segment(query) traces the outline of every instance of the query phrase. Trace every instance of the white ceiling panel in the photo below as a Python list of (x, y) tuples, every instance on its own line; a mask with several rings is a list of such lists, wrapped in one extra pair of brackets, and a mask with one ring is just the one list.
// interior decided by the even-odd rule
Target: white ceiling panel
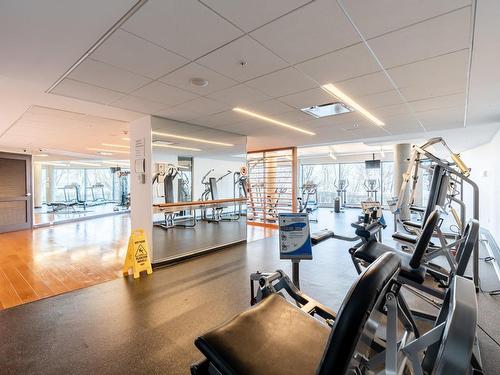
[(289, 67), (246, 82), (246, 85), (263, 92), (272, 97), (279, 97), (317, 87), (317, 83), (293, 67)]
[(144, 77), (104, 63), (87, 58), (76, 69), (72, 71), (68, 78), (105, 88), (125, 93), (129, 93), (134, 90), (146, 84), (152, 80)]
[(207, 98), (203, 97), (199, 97), (199, 98), (186, 102), (175, 107), (176, 109), (183, 110), (197, 114), (193, 117), (199, 117), (203, 115), (209, 115), (225, 111), (232, 109), (228, 104), (220, 102)]
[(379, 93), (365, 96), (357, 98), (356, 101), (361, 105), (367, 109), (375, 109), (381, 107), (392, 105), (403, 104), (404, 102), (403, 100), (396, 90), (387, 91)]
[(427, 130), (447, 129), (452, 128), (462, 128), (464, 125), (464, 106), (451, 108), (442, 109), (420, 112), (416, 114), (417, 118), (421, 121)]
[(437, 57), (394, 68), (388, 70), (388, 72), (399, 88), (406, 88), (410, 86), (426, 86), (433, 87), (447, 85), (455, 86), (458, 82), (465, 86), (468, 63), (469, 50), (464, 50)]
[(163, 103), (170, 106), (177, 105), (184, 102), (194, 99), (198, 96), (196, 94), (171, 86), (165, 84), (157, 81), (155, 81), (133, 92), (134, 96), (143, 98), (149, 100), (158, 102)]
[(400, 90), (403, 96), (410, 102), (435, 97), (439, 97), (451, 95), (456, 94), (463, 92), (466, 88), (466, 82), (462, 81), (453, 81), (451, 79), (442, 84), (437, 83), (433, 84), (432, 83), (424, 86), (410, 86), (402, 88)]
[(172, 107), (168, 107), (170, 108), (165, 108), (158, 111), (154, 113), (154, 115), (169, 119), (180, 121), (188, 121), (192, 123), (197, 124), (194, 118), (200, 116), (199, 114), (184, 108)]
[(410, 110), (407, 104), (398, 104), (394, 105), (390, 105), (379, 108), (377, 108), (376, 113), (378, 117), (379, 118), (383, 121), (387, 118), (391, 116), (400, 115), (410, 115)]
[(51, 92), (54, 94), (66, 96), (98, 103), (107, 104), (123, 96), (125, 94), (91, 85), (69, 79), (65, 79)]
[(309, 2), (311, 0), (255, 0), (251, 1), (243, 0), (233, 0), (229, 1), (223, 0), (200, 0), (205, 4), (242, 29), (248, 32), (273, 20)]
[(279, 114), (279, 120), (285, 122), (292, 124), (297, 124), (303, 122), (310, 121), (312, 118), (312, 116), (308, 115), (297, 109), (290, 112), (282, 113)]
[(269, 116), (270, 115), (276, 115), (286, 113), (294, 110), (294, 108), (277, 100), (273, 99), (271, 100), (261, 101), (250, 104), (246, 109), (253, 111), (260, 114)]
[(392, 84), (385, 74), (381, 71), (373, 73), (350, 79), (340, 82), (335, 83), (335, 86), (341, 90), (348, 95), (355, 98), (361, 96), (373, 94), (390, 90), (394, 88)]
[(196, 0), (171, 1), (155, 0), (150, 0), (132, 17), (121, 28), (140, 36), (183, 56), (192, 59), (199, 57), (219, 47), (240, 36), (242, 32), (218, 15)]
[(358, 28), (366, 39), (370, 38), (437, 16), (470, 4), (472, 0), (403, 0), (383, 0), (371, 1), (349, 0), (340, 0)]
[[(286, 62), (248, 36), (244, 36), (209, 54), (201, 58), (197, 62), (222, 74), (240, 82), (246, 81), (251, 79), (283, 68), (289, 65)], [(242, 61), (246, 62), (246, 66), (241, 64)]]
[(153, 79), (158, 78), (189, 62), (188, 60), (148, 41), (122, 30), (118, 29), (91, 55), (92, 58)]
[(212, 94), (208, 95), (209, 98), (226, 103), (232, 106), (242, 106), (257, 102), (266, 100), (270, 99), (270, 97), (256, 90), (241, 84), (230, 88), (222, 90)]
[(239, 113), (230, 110), (227, 111), (208, 116), (199, 117), (193, 120), (193, 122), (199, 125), (213, 127), (217, 127), (217, 128), (244, 121)]
[(298, 109), (300, 109), (316, 105), (326, 104), (334, 101), (334, 97), (321, 88), (315, 88), (309, 90), (281, 97), (278, 100), (289, 105)]
[(321, 84), (332, 83), (379, 71), (380, 68), (369, 51), (363, 43), (362, 43), (333, 52), (297, 65), (297, 68), (313, 78)]
[(122, 108), (147, 114), (152, 114), (157, 112), (166, 106), (162, 103), (128, 95), (129, 96), (125, 96), (110, 104), (112, 106)]
[(251, 33), (251, 35), (287, 61), (294, 64), (356, 43), (361, 40), (335, 1), (327, 0), (317, 0), (274, 21)]
[(368, 43), (385, 68), (397, 66), (463, 49), (468, 47), (470, 43), (470, 7), (466, 7), (451, 13), (396, 31), (368, 41)]
[[(161, 81), (173, 86), (201, 95), (205, 95), (217, 91), (236, 85), (237, 82), (203, 66), (193, 62), (171, 73), (160, 79)], [(195, 86), (189, 81), (194, 78), (201, 78), (208, 81), (208, 85), (204, 87)]]
[(465, 92), (456, 94), (429, 98), (428, 99), (413, 101), (409, 102), (410, 105), (414, 112), (420, 112), (432, 110), (444, 109), (452, 107), (460, 107), (465, 108)]

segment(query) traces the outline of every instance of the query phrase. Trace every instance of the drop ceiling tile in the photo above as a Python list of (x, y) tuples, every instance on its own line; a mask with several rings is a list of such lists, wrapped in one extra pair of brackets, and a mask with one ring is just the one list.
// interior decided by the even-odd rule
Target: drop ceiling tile
[(204, 126), (215, 127), (228, 126), (226, 125), (235, 124), (244, 121), (239, 113), (230, 110), (207, 116), (201, 116), (192, 121), (200, 125)]
[(454, 107), (460, 107), (465, 108), (465, 100), (466, 102), (465, 92), (456, 94), (430, 98), (426, 99), (413, 101), (409, 102), (410, 105), (414, 112), (423, 112), (433, 110), (444, 109)]
[(431, 18), (471, 4), (471, 0), (407, 0), (403, 1), (395, 0), (362, 1), (356, 0), (343, 0), (342, 3), (350, 16), (365, 38), (367, 39)]
[(194, 112), (188, 108), (171, 107), (167, 108), (164, 108), (154, 113), (155, 116), (157, 116), (178, 121), (184, 121), (182, 122), (192, 121), (196, 117), (200, 116), (198, 113)]
[[(268, 50), (248, 36), (244, 36), (209, 54), (197, 60), (197, 62), (224, 75), (240, 82), (246, 81), (251, 79), (283, 68), (289, 65), (286, 62)], [(242, 61), (246, 62), (245, 66), (240, 65)]]
[(324, 90), (320, 88), (315, 88), (309, 90), (285, 96), (278, 98), (278, 100), (289, 105), (298, 109), (300, 109), (316, 105), (326, 104), (336, 100), (335, 98)]
[(265, 24), (309, 2), (311, 0), (255, 0), (251, 1), (243, 0), (233, 0), (229, 1), (223, 0), (201, 0), (205, 4), (239, 27), (247, 32)]
[(160, 102), (171, 106), (179, 104), (196, 98), (198, 96), (196, 94), (171, 86), (165, 84), (157, 81), (155, 81), (133, 92), (134, 96), (143, 98), (149, 100)]
[(189, 62), (190, 61), (148, 41), (120, 29), (117, 29), (91, 56), (93, 59), (98, 60), (153, 79), (158, 78)]
[(379, 71), (380, 68), (371, 54), (362, 42), (353, 46), (348, 47), (313, 59), (297, 65), (297, 68), (317, 81), (321, 84), (333, 83)]
[(396, 115), (405, 115), (409, 116), (411, 114), (409, 108), (407, 104), (396, 104), (394, 105), (390, 105), (379, 108), (377, 108), (376, 113), (379, 119), (380, 118), (383, 122), (388, 117)]
[(51, 93), (55, 94), (84, 100), (103, 104), (107, 104), (119, 98), (125, 94), (81, 82), (76, 81), (66, 78), (53, 89)]
[(377, 72), (350, 79), (335, 83), (335, 86), (351, 97), (356, 98), (361, 96), (373, 94), (390, 90), (394, 88), (392, 84), (385, 74), (381, 71)]
[(277, 100), (273, 99), (271, 100), (261, 101), (248, 105), (246, 109), (267, 116), (272, 115), (276, 115), (286, 113), (292, 111), (294, 108)]
[(229, 110), (232, 108), (228, 104), (220, 102), (207, 98), (203, 97), (199, 97), (199, 98), (186, 102), (175, 107), (176, 108), (182, 110), (188, 110), (197, 115), (194, 117), (198, 117), (202, 115), (209, 115)]
[(289, 62), (293, 64), (354, 44), (361, 40), (335, 1), (327, 0), (317, 0), (282, 17), (270, 23), (251, 33), (251, 35), (267, 47)]
[(388, 91), (370, 95), (357, 98), (356, 101), (362, 106), (369, 110), (391, 105), (403, 104), (404, 102), (403, 100), (396, 90)]
[(88, 58), (87, 58), (74, 70), (69, 74), (68, 78), (87, 83), (104, 88), (121, 92), (128, 93), (146, 84), (152, 80), (144, 77), (104, 63)]
[[(170, 85), (201, 95), (205, 95), (236, 85), (237, 82), (218, 73), (199, 64), (193, 62), (161, 78), (161, 81)], [(189, 82), (193, 78), (201, 78), (208, 81), (208, 85), (204, 87), (195, 86)]]
[(318, 86), (316, 82), (304, 75), (303, 73), (292, 67), (289, 67), (246, 82), (248, 86), (263, 92), (272, 97), (279, 97), (313, 88)]
[(293, 124), (294, 124), (312, 120), (312, 116), (308, 115), (297, 109), (292, 111), (284, 113), (280, 113), (278, 118), (280, 121), (287, 122)]
[(207, 96), (212, 99), (226, 103), (232, 106), (244, 106), (253, 103), (270, 99), (267, 95), (258, 91), (248, 87), (240, 83), (239, 85), (213, 93)]
[(129, 96), (125, 96), (110, 104), (111, 106), (116, 107), (147, 114), (151, 114), (155, 113), (165, 107), (165, 103), (162, 103), (128, 95)]
[(122, 26), (122, 28), (185, 57), (195, 59), (219, 47), (240, 36), (242, 32), (218, 15), (196, 0), (170, 1), (157, 1), (148, 2)]
[(397, 66), (460, 50), (469, 47), (470, 41), (470, 6), (451, 13), (396, 31), (368, 41), (368, 43), (385, 68)]
[(427, 130), (447, 129), (452, 128), (460, 128), (464, 126), (464, 118), (465, 108), (462, 106), (458, 107), (420, 112), (416, 114), (417, 118), (421, 121)]

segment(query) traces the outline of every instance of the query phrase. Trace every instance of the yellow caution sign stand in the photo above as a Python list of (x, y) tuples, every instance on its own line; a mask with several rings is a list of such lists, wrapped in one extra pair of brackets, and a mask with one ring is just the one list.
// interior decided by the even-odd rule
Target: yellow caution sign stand
[(134, 278), (139, 278), (141, 272), (146, 270), (148, 275), (153, 272), (150, 260), (148, 247), (144, 230), (140, 229), (132, 231), (132, 232), (129, 238), (127, 252), (123, 269), (123, 275), (127, 276), (129, 272), (130, 268), (132, 268)]

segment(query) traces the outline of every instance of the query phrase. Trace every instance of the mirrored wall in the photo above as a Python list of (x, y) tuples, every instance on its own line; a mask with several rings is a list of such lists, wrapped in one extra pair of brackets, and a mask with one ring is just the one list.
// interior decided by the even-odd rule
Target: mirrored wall
[(152, 168), (153, 173), (151, 180), (153, 191), (153, 264), (167, 263), (237, 243), (246, 240), (246, 204), (247, 182), (246, 159), (246, 137), (228, 132), (178, 122), (157, 117), (152, 118), (152, 139), (153, 143)]

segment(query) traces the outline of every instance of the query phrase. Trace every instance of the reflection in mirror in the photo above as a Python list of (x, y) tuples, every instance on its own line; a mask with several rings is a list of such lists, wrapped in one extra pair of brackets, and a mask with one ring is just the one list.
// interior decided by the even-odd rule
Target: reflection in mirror
[(153, 263), (160, 264), (175, 261), (246, 240), (246, 196), (247, 192), (246, 151), (246, 137), (232, 133), (179, 122), (153, 116), (152, 125), (153, 158), (152, 177), (154, 215), (153, 242)]

